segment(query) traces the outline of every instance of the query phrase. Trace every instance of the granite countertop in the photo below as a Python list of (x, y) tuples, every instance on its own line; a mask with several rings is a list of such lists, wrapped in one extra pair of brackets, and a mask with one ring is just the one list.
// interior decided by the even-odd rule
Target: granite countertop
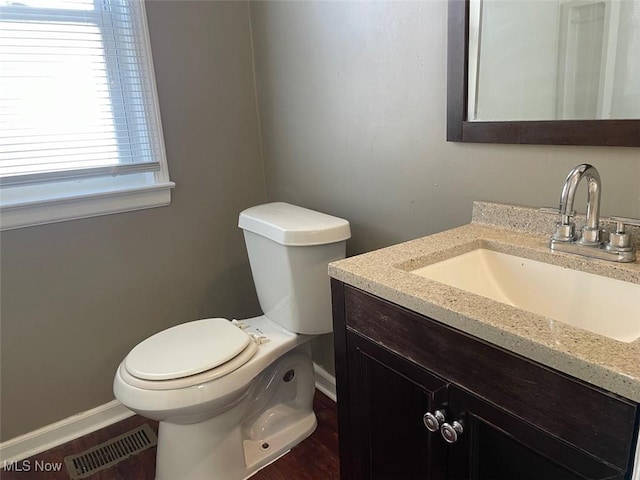
[[(482, 202), (475, 202), (471, 224), (335, 262), (329, 265), (330, 276), (375, 295), (400, 305), (513, 352), (640, 403), (640, 339), (627, 343), (611, 339), (501, 303), (414, 275), (410, 271), (480, 247), (630, 282), (640, 284), (640, 261), (624, 264), (592, 259), (575, 255), (550, 251), (548, 241), (557, 217), (541, 213), (539, 209)], [(634, 238), (640, 241), (640, 229), (633, 229)], [(640, 308), (636, 319), (640, 323)]]

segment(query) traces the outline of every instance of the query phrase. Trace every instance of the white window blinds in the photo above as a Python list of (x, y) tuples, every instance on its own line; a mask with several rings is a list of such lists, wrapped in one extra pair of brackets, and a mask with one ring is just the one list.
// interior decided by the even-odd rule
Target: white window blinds
[(121, 176), (164, 170), (164, 151), (142, 0), (0, 0), (0, 186), (32, 185), (89, 178)]

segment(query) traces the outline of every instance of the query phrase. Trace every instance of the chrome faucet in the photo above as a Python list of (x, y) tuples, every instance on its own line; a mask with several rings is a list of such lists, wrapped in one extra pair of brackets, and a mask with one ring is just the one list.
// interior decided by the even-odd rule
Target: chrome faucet
[(601, 244), (601, 233), (599, 227), (599, 219), (601, 188), (601, 181), (600, 176), (596, 168), (588, 164), (582, 164), (573, 168), (569, 173), (562, 188), (559, 211), (560, 217), (553, 239), (562, 242), (575, 241), (575, 226), (572, 220), (575, 195), (580, 182), (584, 177), (587, 182), (588, 193), (587, 204), (586, 224), (578, 241), (582, 245), (594, 246)]
[[(618, 262), (632, 262), (636, 260), (636, 254), (631, 244), (630, 236), (625, 232), (624, 224), (640, 226), (640, 220), (636, 219), (616, 217), (611, 217), (609, 221), (616, 223), (616, 232), (609, 235), (609, 241), (605, 243), (603, 239), (604, 230), (600, 230), (600, 213), (601, 181), (599, 173), (594, 166), (587, 164), (582, 164), (575, 167), (569, 172), (562, 189), (559, 210), (559, 220), (550, 241), (550, 249)], [(575, 225), (572, 218), (576, 213), (573, 209), (577, 188), (583, 178), (587, 180), (587, 202), (586, 223), (579, 237), (575, 232)]]

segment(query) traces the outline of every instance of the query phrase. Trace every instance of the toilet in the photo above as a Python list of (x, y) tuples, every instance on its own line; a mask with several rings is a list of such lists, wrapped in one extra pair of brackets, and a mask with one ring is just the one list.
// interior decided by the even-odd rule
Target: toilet
[(132, 349), (117, 369), (113, 387), (115, 396), (122, 404), (140, 415), (159, 421), (156, 480), (245, 479), (286, 453), (315, 430), (317, 423), (312, 407), (315, 381), (309, 341), (317, 335), (332, 332), (330, 289), (327, 264), (345, 257), (345, 242), (350, 236), (350, 226), (346, 220), (285, 203), (278, 202), (252, 207), (240, 213), (239, 226), (243, 231), (253, 277), (263, 315), (241, 320), (210, 318), (183, 323), (153, 335)]

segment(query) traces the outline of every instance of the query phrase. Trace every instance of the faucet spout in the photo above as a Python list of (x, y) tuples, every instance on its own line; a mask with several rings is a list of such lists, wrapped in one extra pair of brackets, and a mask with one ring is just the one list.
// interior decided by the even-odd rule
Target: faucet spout
[[(572, 169), (565, 180), (561, 194), (559, 209), (559, 220), (556, 224), (554, 232), (549, 242), (550, 250), (574, 254), (598, 259), (619, 262), (635, 262), (637, 257), (629, 233), (625, 231), (625, 225), (640, 226), (640, 219), (616, 217), (610, 217), (608, 221), (616, 223), (615, 232), (610, 232), (606, 244), (602, 238), (604, 231), (600, 229), (600, 215), (601, 181), (600, 176), (596, 168), (588, 164), (581, 164)], [(575, 225), (572, 218), (575, 213), (573, 208), (577, 189), (583, 178), (587, 183), (587, 203), (586, 224), (583, 228), (580, 236), (575, 235)], [(548, 209), (541, 209), (549, 214)]]
[(587, 164), (581, 164), (572, 169), (569, 173), (562, 188), (559, 211), (560, 213), (560, 219), (559, 226), (567, 226), (572, 225), (571, 217), (575, 200), (575, 196), (578, 186), (583, 178), (587, 180), (587, 203), (586, 224), (582, 231), (582, 237), (578, 242), (584, 245), (596, 245), (601, 244), (599, 224), (600, 213), (601, 181), (599, 173), (594, 166)]

